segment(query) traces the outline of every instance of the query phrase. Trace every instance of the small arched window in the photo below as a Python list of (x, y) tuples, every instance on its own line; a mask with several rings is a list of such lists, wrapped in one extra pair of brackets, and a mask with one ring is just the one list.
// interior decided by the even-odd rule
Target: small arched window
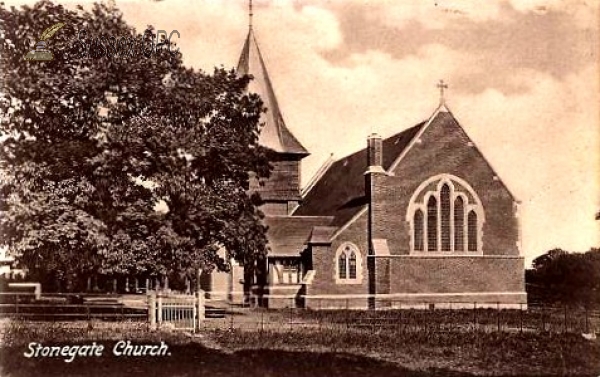
[(437, 201), (435, 197), (431, 196), (428, 201), (427, 208), (427, 234), (428, 250), (433, 251), (437, 250)]
[(464, 227), (464, 202), (461, 196), (459, 196), (455, 199), (454, 206), (454, 249), (457, 251), (464, 251), (464, 234), (465, 236)]
[(353, 250), (350, 255), (349, 262), (349, 279), (356, 279), (357, 275), (357, 263), (356, 254)]
[(477, 252), (482, 253), (482, 233), (484, 218), (484, 211), (480, 200), (475, 191), (463, 180), (457, 177), (446, 174), (441, 174), (425, 181), (415, 191), (409, 203), (406, 219), (410, 224), (411, 252), (437, 252), (441, 253), (458, 252)]
[(468, 224), (468, 251), (478, 251), (478, 239), (477, 241), (478, 234), (477, 227), (478, 223), (477, 222), (477, 215), (474, 211), (470, 211), (467, 218)]
[(347, 242), (339, 247), (336, 253), (336, 266), (335, 279), (338, 284), (357, 284), (362, 282), (362, 274), (361, 270), (362, 266), (361, 259), (361, 255), (359, 249), (354, 244)]
[(446, 184), (444, 184), (441, 189), (440, 194), (440, 200), (441, 222), (441, 251), (451, 251), (451, 219), (450, 190), (449, 186)]
[(414, 249), (418, 251), (424, 251), (424, 221), (423, 214), (422, 210), (418, 209), (415, 212), (413, 221), (414, 223)]
[(346, 279), (347, 277), (347, 256), (345, 252), (342, 252), (339, 257), (338, 259), (338, 263), (339, 279)]

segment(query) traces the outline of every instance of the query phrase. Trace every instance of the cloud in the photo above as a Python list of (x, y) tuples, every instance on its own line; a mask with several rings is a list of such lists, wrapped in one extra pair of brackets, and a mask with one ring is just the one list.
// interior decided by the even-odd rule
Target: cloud
[[(454, 89), (464, 92), (480, 92), (491, 86), (507, 93), (522, 91), (524, 87), (511, 78), (513, 70), (528, 69), (549, 73), (561, 78), (598, 59), (599, 40), (597, 24), (600, 4), (575, 7), (580, 2), (572, 1), (561, 2), (575, 5), (571, 7), (547, 7), (545, 11), (529, 11), (523, 6), (521, 11), (512, 8), (508, 2), (486, 1), (484, 6), (477, 2), (481, 15), (476, 17), (466, 7), (460, 8), (463, 13), (449, 14), (436, 10), (435, 2), (397, 2), (385, 7), (378, 3), (354, 4), (337, 9), (345, 42), (337, 48), (323, 53), (333, 63), (342, 64), (350, 55), (376, 49), (387, 53), (399, 60), (418, 53), (424, 45), (435, 44), (469, 55), (475, 64), (469, 65), (472, 69), (457, 77), (453, 77), (455, 83), (460, 82)], [(582, 22), (577, 16), (581, 12), (596, 18), (596, 22)], [(429, 24), (432, 19), (438, 19), (444, 26), (432, 28)], [(403, 11), (407, 4), (420, 11)], [(437, 1), (439, 7), (451, 2)], [(396, 13), (401, 14), (401, 20), (394, 19)], [(458, 5), (476, 2), (453, 2)]]
[[(598, 56), (598, 15), (600, 3), (580, 0), (503, 0), (483, 2), (450, 0), (426, 1), (256, 1), (255, 6), (254, 28), (288, 127), (313, 155), (303, 161), (303, 183), (333, 151), (338, 158), (365, 146), (367, 135), (375, 130), (385, 137), (412, 126), (428, 117), (438, 104), (437, 79), (449, 81), (448, 102), (454, 114), (506, 183), (522, 202), (524, 249), (530, 259), (556, 246), (581, 251), (600, 244), (600, 222), (593, 219), (600, 206), (600, 157), (600, 98)], [(192, 4), (182, 0), (160, 2), (138, 1), (117, 2), (127, 21), (143, 29), (148, 23), (168, 31), (176, 29), (182, 34), (179, 44), (187, 64), (210, 71), (214, 65), (236, 66), (247, 31), (247, 5), (245, 1), (199, 1)]]
[(594, 214), (600, 207), (599, 195), (600, 189), (600, 160), (597, 155), (600, 148), (599, 116), (600, 90), (598, 83), (598, 68), (594, 65), (590, 65), (561, 81), (549, 75), (535, 72), (523, 72), (515, 78), (530, 88), (522, 94), (508, 96), (491, 89), (478, 95), (464, 96), (456, 99), (455, 112), (469, 134), (496, 168), (499, 174), (522, 202), (524, 249), (529, 255), (537, 255), (555, 246), (577, 251), (585, 251), (592, 245), (600, 245), (600, 224), (594, 220)]

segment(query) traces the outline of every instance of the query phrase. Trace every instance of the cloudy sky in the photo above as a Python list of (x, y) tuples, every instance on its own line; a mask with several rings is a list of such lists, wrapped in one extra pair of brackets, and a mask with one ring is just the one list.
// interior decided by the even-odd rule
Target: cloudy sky
[[(302, 173), (305, 184), (331, 152), (337, 159), (364, 146), (368, 133), (377, 132), (385, 137), (409, 127), (427, 118), (438, 105), (437, 80), (448, 81), (447, 105), (504, 181), (521, 202), (523, 251), (529, 260), (555, 246), (574, 251), (586, 251), (592, 246), (600, 246), (600, 222), (593, 219), (600, 207), (600, 107), (599, 40), (600, 6), (598, 0), (371, 0), (298, 0), (294, 1), (254, 0), (254, 28), (288, 126), (312, 155), (305, 160)], [(115, 1), (127, 21), (142, 30), (149, 24), (169, 32), (175, 28), (181, 35), (178, 44), (188, 65), (207, 70), (215, 66), (235, 67), (248, 27), (247, 1), (243, 0), (181, 1)]]

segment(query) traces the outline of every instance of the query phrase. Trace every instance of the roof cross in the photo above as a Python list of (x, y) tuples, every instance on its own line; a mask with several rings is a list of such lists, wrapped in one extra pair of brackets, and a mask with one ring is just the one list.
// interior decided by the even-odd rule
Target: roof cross
[(445, 89), (448, 89), (448, 85), (442, 80), (439, 80), (437, 87), (439, 88), (440, 92), (440, 104), (444, 104), (445, 103), (444, 92)]

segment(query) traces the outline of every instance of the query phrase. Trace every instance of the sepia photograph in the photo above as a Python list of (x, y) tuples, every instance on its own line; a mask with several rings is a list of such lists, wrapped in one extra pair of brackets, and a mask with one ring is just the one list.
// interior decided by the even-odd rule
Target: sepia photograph
[(0, 377), (383, 376), (600, 376), (600, 150), (600, 2), (593, 0), (89, 0), (0, 0)]

